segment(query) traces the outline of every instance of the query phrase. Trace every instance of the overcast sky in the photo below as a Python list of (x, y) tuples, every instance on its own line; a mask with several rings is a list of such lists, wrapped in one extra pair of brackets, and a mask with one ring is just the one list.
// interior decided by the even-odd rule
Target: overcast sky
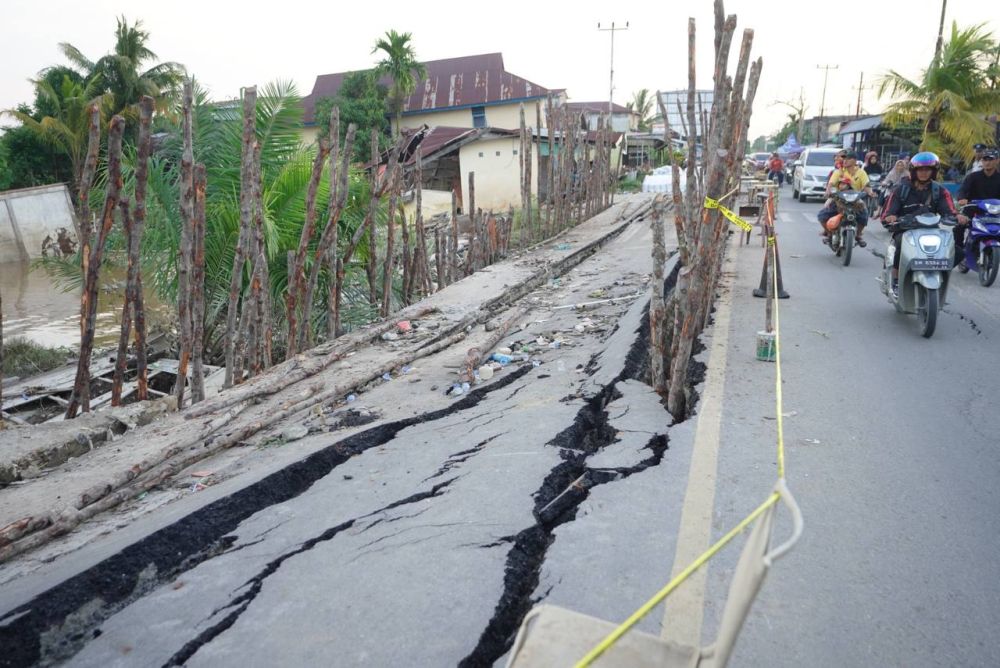
[[(238, 97), (240, 87), (281, 79), (293, 81), (305, 96), (319, 74), (368, 68), (376, 61), (370, 52), (375, 41), (389, 29), (411, 32), (418, 58), (428, 60), (502, 51), (507, 71), (549, 88), (566, 88), (572, 101), (607, 100), (612, 35), (597, 28), (629, 23), (628, 30), (614, 33), (614, 101), (624, 105), (639, 88), (667, 90), (687, 87), (686, 45), (687, 17), (695, 16), (698, 30), (698, 86), (711, 88), (712, 0), (615, 3), (577, 0), (572, 3), (512, 0), (491, 4), (445, 0), (358, 2), (247, 1), (239, 4), (186, 0), (135, 3), (112, 0), (2, 1), (3, 32), (0, 42), (0, 110), (34, 98), (29, 80), (42, 68), (63, 62), (57, 43), (69, 41), (94, 61), (112, 48), (115, 17), (124, 13), (129, 20), (140, 19), (151, 34), (150, 46), (160, 59), (181, 62), (219, 99)], [(743, 28), (755, 30), (753, 54), (765, 59), (749, 137), (776, 131), (783, 124), (788, 110), (774, 101), (798, 99), (801, 87), (808, 107), (807, 116), (818, 115), (823, 82), (821, 63), (840, 66), (829, 72), (825, 114), (855, 113), (859, 79), (864, 72), (865, 87), (890, 68), (915, 77), (932, 57), (941, 6), (939, 0), (842, 4), (727, 0), (726, 12), (738, 14), (738, 34), (734, 42), (732, 72)], [(996, 34), (1000, 23), (993, 2), (978, 0), (949, 0), (947, 22), (966, 26), (993, 18), (988, 27)], [(862, 112), (877, 113), (882, 107), (873, 90), (864, 90)]]

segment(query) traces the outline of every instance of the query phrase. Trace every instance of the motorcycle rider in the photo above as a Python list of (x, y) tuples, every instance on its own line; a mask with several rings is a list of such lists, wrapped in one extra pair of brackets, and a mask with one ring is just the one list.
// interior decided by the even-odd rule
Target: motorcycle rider
[(935, 181), (940, 162), (937, 156), (930, 152), (919, 152), (910, 159), (910, 182), (904, 182), (893, 190), (886, 203), (882, 220), (883, 225), (892, 232), (894, 244), (898, 251), (894, 254), (892, 274), (893, 292), (897, 290), (899, 263), (901, 254), (898, 250), (902, 233), (896, 225), (900, 217), (909, 214), (936, 213), (944, 217), (952, 217), (957, 214), (949, 191)]
[(879, 160), (878, 154), (876, 151), (872, 150), (865, 155), (865, 160), (863, 170), (870, 176), (874, 174), (882, 175), (884, 171), (883, 165)]
[[(1000, 200), (1000, 171), (998, 171), (998, 160), (1000, 153), (996, 148), (985, 148), (980, 154), (981, 170), (970, 172), (965, 178), (957, 193), (958, 205), (963, 208), (971, 200), (996, 198)], [(970, 218), (961, 213), (957, 215), (958, 224), (954, 230), (956, 242), (956, 252), (964, 248), (964, 238)], [(966, 273), (968, 269), (964, 259), (958, 264), (958, 268), (961, 273)], [(973, 248), (973, 254), (978, 253), (978, 248)]]
[[(865, 192), (868, 197), (874, 197), (874, 192), (870, 186), (867, 173), (857, 165), (857, 160), (856, 156), (843, 151), (843, 167), (835, 170), (831, 176), (827, 185), (828, 192), (836, 188), (846, 179), (850, 181), (853, 190)], [(856, 244), (861, 247), (867, 246), (867, 242), (863, 238), (864, 231), (867, 224), (867, 209), (860, 208), (857, 215), (857, 229)], [(825, 223), (837, 212), (831, 200), (826, 205), (818, 212), (817, 219), (825, 230)]]
[(988, 147), (982, 143), (978, 143), (974, 145), (974, 160), (967, 173), (967, 175), (983, 169), (982, 158), (984, 152)]
[(773, 152), (770, 157), (768, 163), (768, 173), (767, 177), (769, 181), (777, 177), (779, 187), (783, 185), (784, 177), (784, 163), (779, 156), (777, 152)]

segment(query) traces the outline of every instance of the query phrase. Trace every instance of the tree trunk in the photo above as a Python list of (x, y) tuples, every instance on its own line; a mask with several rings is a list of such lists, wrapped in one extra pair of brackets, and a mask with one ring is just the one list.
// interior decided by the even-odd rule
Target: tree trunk
[(395, 221), (397, 210), (399, 186), (396, 184), (402, 179), (398, 173), (389, 175), (391, 185), (387, 212), (386, 231), (386, 251), (383, 269), (380, 315), (384, 318), (388, 317), (391, 309), (392, 284), (395, 266)]
[[(91, 104), (88, 108), (88, 146), (86, 156), (78, 185), (77, 202), (78, 238), (81, 257), (81, 265), (82, 275), (86, 277), (90, 256), (90, 247), (94, 230), (94, 223), (89, 203), (90, 192), (97, 166), (100, 143), (100, 111), (97, 104)], [(83, 313), (81, 313), (81, 326), (83, 323)]]
[(124, 119), (117, 115), (111, 120), (108, 144), (108, 172), (107, 187), (101, 226), (97, 231), (97, 238), (91, 249), (87, 273), (81, 298), (82, 302), (82, 310), (85, 314), (82, 330), (81, 343), (76, 377), (66, 413), (66, 419), (74, 419), (80, 409), (88, 413), (90, 409), (90, 396), (89, 392), (90, 374), (89, 364), (92, 353), (97, 305), (99, 274), (106, 240), (114, 221), (114, 211), (117, 206), (122, 186), (121, 163), (122, 139), (124, 127)]
[(650, 334), (650, 345), (652, 385), (655, 391), (664, 395), (669, 389), (667, 380), (666, 367), (668, 351), (664, 349), (663, 329), (669, 325), (665, 320), (664, 281), (664, 265), (666, 261), (663, 222), (664, 202), (662, 196), (657, 195), (654, 200), (650, 217), (652, 232), (653, 290), (649, 312)]
[(125, 297), (122, 318), (122, 324), (112, 390), (112, 406), (120, 405), (122, 388), (126, 369), (128, 341), (134, 326), (137, 367), (136, 372), (137, 383), (136, 400), (143, 401), (148, 398), (147, 368), (145, 345), (146, 335), (144, 305), (141, 276), (141, 243), (146, 213), (145, 201), (148, 177), (148, 163), (151, 152), (151, 139), (150, 130), (154, 101), (150, 96), (143, 96), (140, 102), (140, 118), (137, 163), (135, 169), (135, 200), (134, 213), (130, 213), (127, 200), (121, 201), (122, 220), (126, 231), (128, 264)]
[(261, 157), (261, 145), (257, 141), (254, 148), (254, 177), (253, 182), (255, 250), (263, 259), (261, 265), (260, 288), (257, 297), (261, 328), (257, 330), (258, 362), (258, 373), (271, 366), (273, 329), (272, 320), (273, 311), (272, 307), (267, 242), (265, 232), (263, 194), (263, 181)]
[(239, 312), (240, 295), (243, 283), (244, 265), (247, 259), (246, 252), (249, 242), (253, 213), (252, 189), (253, 149), (256, 138), (256, 87), (249, 87), (244, 90), (240, 206), (240, 231), (235, 250), (230, 284), (226, 332), (226, 369), (223, 387), (228, 388), (242, 379), (236, 377), (237, 319)]
[(475, 172), (470, 171), (468, 177), (469, 205), (468, 209), (470, 221), (469, 241), (467, 251), (465, 275), (468, 275), (474, 271), (474, 260), (476, 253), (476, 236), (475, 181)]
[(197, 163), (194, 167), (194, 187), (195, 191), (193, 227), (192, 298), (192, 336), (193, 340), (192, 355), (193, 364), (192, 387), (192, 404), (203, 401), (205, 397), (203, 355), (204, 351), (204, 330), (205, 308), (204, 293), (205, 271), (205, 242), (206, 224), (205, 203), (207, 182), (206, 169), (204, 163)]
[(178, 373), (174, 390), (179, 410), (182, 406), (192, 346), (192, 324), (190, 306), (190, 282), (194, 196), (193, 173), (193, 122), (192, 117), (193, 95), (193, 82), (189, 80), (184, 84), (183, 101), (183, 148), (180, 172), (180, 192), (181, 230), (177, 271), (178, 286), (177, 291), (177, 300), (180, 336)]
[[(373, 307), (378, 305), (378, 293), (376, 280), (377, 262), (377, 225), (375, 211), (372, 209), (372, 214), (367, 218), (369, 250), (366, 267), (366, 271), (369, 287), (369, 302)], [(375, 192), (378, 178), (377, 174), (379, 162), (378, 135), (376, 130), (372, 128), (371, 135), (371, 192)], [(375, 207), (377, 210), (377, 199), (373, 198), (376, 203)]]
[[(334, 106), (329, 125), (329, 139), (320, 139), (313, 165), (305, 202), (306, 206), (305, 221), (301, 234), (297, 251), (290, 252), (286, 290), (286, 319), (288, 325), (286, 359), (293, 357), (297, 352), (297, 296), (304, 282), (304, 266), (306, 254), (314, 233), (316, 218), (316, 195), (327, 158), (331, 152), (331, 142), (339, 141), (339, 108)], [(331, 171), (330, 189), (336, 188), (336, 171), (334, 167)], [(304, 321), (303, 326), (309, 327), (308, 321)], [(332, 159), (336, 165), (336, 155)]]

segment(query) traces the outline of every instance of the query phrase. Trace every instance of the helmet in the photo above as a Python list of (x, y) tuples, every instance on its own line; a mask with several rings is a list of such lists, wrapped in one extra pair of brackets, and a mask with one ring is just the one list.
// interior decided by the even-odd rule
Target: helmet
[(982, 159), (996, 159), (1000, 157), (1000, 153), (997, 149), (986, 147), (983, 151)]
[(865, 156), (865, 160), (866, 162), (873, 156), (877, 158), (879, 154), (875, 151), (873, 150), (868, 152)]
[(939, 160), (936, 154), (925, 151), (915, 154), (910, 160), (910, 174), (912, 180), (916, 180), (916, 169), (920, 167), (930, 167), (932, 170), (931, 181), (936, 178), (939, 166)]
[(838, 228), (843, 218), (843, 214), (836, 214), (827, 220), (824, 226), (827, 230), (832, 232)]
[(853, 188), (853, 180), (849, 177), (845, 175), (845, 176), (841, 178), (838, 185), (845, 185), (845, 184), (852, 188)]

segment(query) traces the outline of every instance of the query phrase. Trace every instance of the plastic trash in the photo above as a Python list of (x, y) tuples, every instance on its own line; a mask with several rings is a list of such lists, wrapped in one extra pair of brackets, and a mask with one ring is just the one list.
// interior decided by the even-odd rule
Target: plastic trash
[(401, 367), (401, 371), (403, 374), (407, 374), (411, 372), (414, 368), (412, 366), (404, 365), (405, 366)]
[(479, 379), (484, 381), (492, 379), (494, 375), (494, 370), (492, 366), (487, 364), (482, 366), (478, 370), (478, 375)]
[(513, 359), (510, 355), (507, 355), (499, 353), (493, 353), (490, 358), (491, 359), (505, 366), (511, 363)]
[(382, 375), (382, 379), (386, 381), (391, 381), (392, 379), (391, 375), (388, 371)]
[(357, 398), (355, 394), (348, 394), (346, 398), (346, 402), (349, 403), (354, 402)]
[(403, 320), (398, 322), (396, 326), (399, 331), (403, 333), (411, 332), (412, 328), (412, 325), (410, 321), (406, 320)]
[(393, 341), (398, 340), (399, 336), (396, 332), (384, 332), (381, 338), (386, 341)]

